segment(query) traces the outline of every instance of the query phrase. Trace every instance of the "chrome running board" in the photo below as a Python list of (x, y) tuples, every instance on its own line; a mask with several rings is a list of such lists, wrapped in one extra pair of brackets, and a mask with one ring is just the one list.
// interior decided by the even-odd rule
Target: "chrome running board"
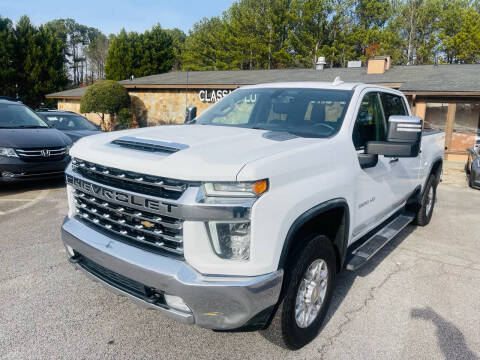
[(381, 249), (398, 234), (409, 224), (413, 221), (415, 215), (403, 213), (389, 222), (376, 233), (372, 235), (360, 246), (351, 252), (346, 261), (346, 270), (356, 270), (365, 264)]

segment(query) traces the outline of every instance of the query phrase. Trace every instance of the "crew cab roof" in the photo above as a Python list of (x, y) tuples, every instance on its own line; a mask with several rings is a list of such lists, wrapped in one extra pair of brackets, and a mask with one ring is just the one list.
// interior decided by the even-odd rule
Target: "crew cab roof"
[(327, 82), (321, 82), (307, 81), (305, 82), (284, 82), (266, 83), (254, 85), (242, 86), (241, 89), (266, 88), (310, 88), (314, 89), (337, 90), (347, 90), (351, 91), (357, 89), (370, 88), (375, 87), (373, 88), (383, 89), (391, 91), (394, 89), (377, 85), (367, 84), (362, 83), (342, 82), (337, 83)]

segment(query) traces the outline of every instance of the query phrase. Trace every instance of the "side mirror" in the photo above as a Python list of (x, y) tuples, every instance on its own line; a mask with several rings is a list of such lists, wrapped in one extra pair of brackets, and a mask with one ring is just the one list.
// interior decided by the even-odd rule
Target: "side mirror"
[(191, 106), (186, 108), (186, 114), (184, 123), (186, 124), (193, 123), (197, 115), (197, 108), (193, 106)]
[(417, 157), (420, 151), (421, 138), (422, 132), (422, 120), (420, 117), (412, 116), (390, 116), (388, 124), (387, 135), (387, 141), (371, 141), (366, 144), (366, 153), (369, 154), (383, 155), (389, 157)]

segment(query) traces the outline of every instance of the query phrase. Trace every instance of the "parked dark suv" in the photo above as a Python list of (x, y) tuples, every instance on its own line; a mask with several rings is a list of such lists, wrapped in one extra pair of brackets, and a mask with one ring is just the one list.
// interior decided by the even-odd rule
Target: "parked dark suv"
[(72, 142), (69, 137), (56, 129), (52, 128), (33, 111), (22, 103), (0, 99), (0, 182), (7, 182), (63, 176), (64, 171), (70, 160), (69, 152)]
[(72, 141), (74, 142), (83, 137), (102, 133), (99, 127), (93, 124), (86, 118), (74, 112), (57, 110), (37, 110), (37, 114), (41, 116), (48, 124), (61, 131), (71, 138)]

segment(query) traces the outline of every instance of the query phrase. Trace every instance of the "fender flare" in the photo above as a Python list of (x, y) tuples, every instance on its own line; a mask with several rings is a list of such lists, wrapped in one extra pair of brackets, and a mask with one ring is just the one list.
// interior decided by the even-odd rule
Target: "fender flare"
[(336, 198), (324, 202), (311, 208), (299, 216), (291, 225), (284, 242), (278, 266), (278, 269), (283, 269), (286, 263), (288, 256), (288, 254), (294, 243), (295, 236), (299, 229), (310, 220), (319, 215), (329, 210), (337, 208), (342, 208), (344, 211), (344, 216), (342, 227), (343, 225), (343, 236), (331, 240), (338, 250), (340, 258), (340, 265), (339, 269), (341, 269), (345, 260), (347, 251), (350, 227), (350, 210), (347, 201), (343, 198)]
[[(442, 170), (444, 159), (443, 161), (442, 157), (436, 157), (431, 163), (429, 168), (428, 175), (425, 180), (425, 181), (422, 185), (422, 194), (426, 184), (427, 183), (430, 176), (431, 175), (432, 175), (433, 168), (435, 167), (437, 163), (440, 163), (440, 167)], [(438, 174), (437, 185), (440, 180), (440, 174)]]

